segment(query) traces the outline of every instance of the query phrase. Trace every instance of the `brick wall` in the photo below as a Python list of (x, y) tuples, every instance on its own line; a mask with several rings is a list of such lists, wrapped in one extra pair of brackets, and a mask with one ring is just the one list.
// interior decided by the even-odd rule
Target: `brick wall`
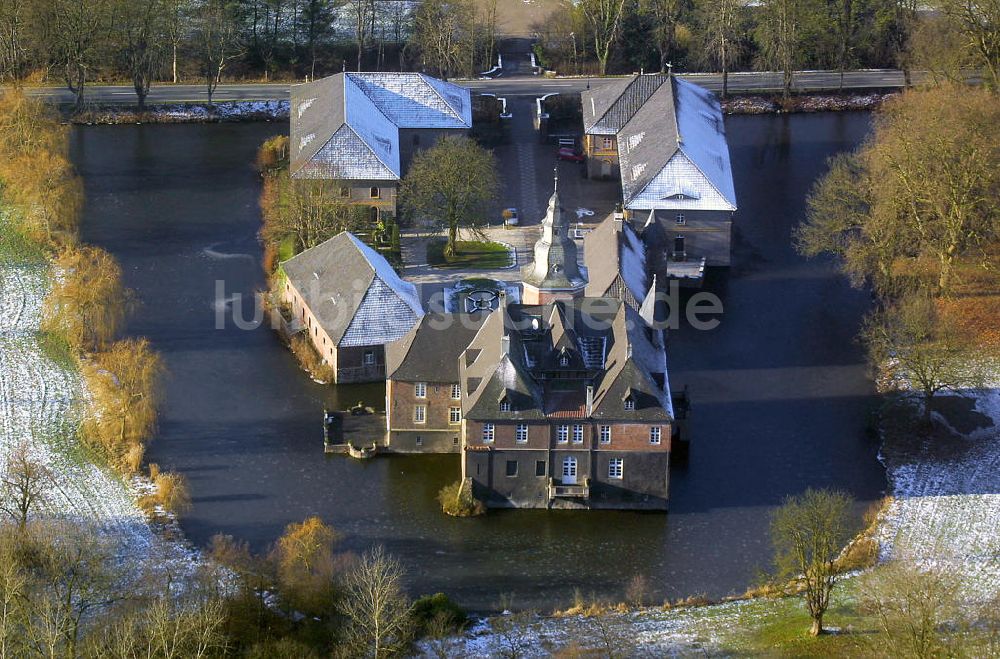
[[(387, 409), (390, 445), (394, 450), (420, 452), (457, 452), (461, 446), (453, 441), (461, 436), (461, 423), (453, 424), (450, 420), (450, 407), (461, 408), (461, 400), (451, 399), (451, 382), (425, 382), (426, 397), (420, 398), (416, 397), (415, 382), (390, 380), (387, 384)], [(425, 423), (417, 423), (414, 419), (414, 409), (416, 405), (425, 405)]]

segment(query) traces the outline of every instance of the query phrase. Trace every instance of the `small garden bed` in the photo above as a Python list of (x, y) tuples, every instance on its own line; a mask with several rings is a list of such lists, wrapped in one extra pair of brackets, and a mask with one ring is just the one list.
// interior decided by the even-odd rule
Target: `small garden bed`
[(507, 268), (512, 265), (513, 260), (510, 248), (505, 244), (489, 241), (458, 241), (457, 246), (457, 253), (451, 256), (446, 256), (444, 252), (447, 240), (442, 238), (430, 241), (427, 246), (427, 258), (430, 266), (441, 268), (493, 270)]

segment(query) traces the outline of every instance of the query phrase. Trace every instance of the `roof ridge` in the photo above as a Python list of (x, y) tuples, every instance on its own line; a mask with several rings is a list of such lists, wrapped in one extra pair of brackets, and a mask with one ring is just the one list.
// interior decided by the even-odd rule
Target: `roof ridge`
[[(371, 103), (385, 119), (397, 129), (397, 133), (399, 127), (397, 123), (386, 114), (373, 97), (369, 94), (367, 90), (360, 85), (354, 80), (354, 76), (359, 75), (359, 72), (345, 72), (345, 80), (349, 78), (351, 81)], [(344, 96), (345, 110), (344, 108), (345, 123), (349, 123), (347, 120), (347, 95), (345, 92)]]
[[(615, 106), (636, 82), (639, 78), (639, 74), (634, 74), (631, 81), (625, 87), (622, 91), (608, 106), (600, 117), (595, 119), (592, 123), (592, 127), (595, 127), (602, 122)], [(628, 122), (624, 122), (623, 126)]]
[(294, 255), (282, 263), (287, 263), (304, 255), (338, 238), (344, 234), (350, 234), (348, 230), (343, 230), (335, 235)]

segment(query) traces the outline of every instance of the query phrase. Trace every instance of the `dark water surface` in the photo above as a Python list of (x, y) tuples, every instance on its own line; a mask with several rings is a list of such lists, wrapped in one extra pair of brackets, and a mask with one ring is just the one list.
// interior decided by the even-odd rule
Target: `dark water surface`
[[(708, 288), (722, 295), (726, 310), (721, 326), (709, 333), (683, 329), (670, 335), (670, 376), (674, 387), (689, 385), (694, 404), (692, 452), (688, 466), (674, 469), (670, 515), (616, 512), (504, 511), (473, 520), (454, 520), (441, 514), (433, 497), (439, 488), (458, 476), (458, 456), (386, 457), (362, 463), (322, 453), (320, 417), (323, 405), (337, 405), (331, 390), (308, 381), (269, 329), (216, 328), (216, 281), (225, 282), (224, 297), (242, 294), (249, 318), (251, 294), (264, 285), (257, 241), (259, 180), (251, 165), (257, 144), (288, 126), (277, 124), (82, 127), (74, 131), (73, 156), (87, 189), (83, 238), (113, 251), (142, 302), (128, 329), (149, 337), (169, 368), (159, 433), (148, 459), (187, 475), (195, 504), (182, 525), (194, 542), (204, 543), (215, 533), (233, 534), (262, 549), (290, 522), (318, 514), (344, 534), (343, 548), (358, 551), (380, 542), (405, 561), (414, 594), (444, 590), (472, 608), (487, 609), (511, 592), (515, 606), (551, 607), (569, 602), (576, 587), (586, 594), (618, 598), (632, 574), (646, 574), (662, 597), (740, 592), (768, 562), (767, 515), (786, 496), (812, 486), (838, 486), (866, 502), (879, 497), (885, 481), (864, 427), (873, 402), (860, 348), (852, 341), (868, 298), (850, 289), (827, 263), (800, 260), (790, 248), (790, 230), (802, 217), (805, 194), (831, 154), (857, 146), (870, 126), (867, 113), (732, 117), (727, 122), (740, 207), (734, 268), (713, 276)], [(345, 403), (380, 397), (377, 387), (340, 393)]]

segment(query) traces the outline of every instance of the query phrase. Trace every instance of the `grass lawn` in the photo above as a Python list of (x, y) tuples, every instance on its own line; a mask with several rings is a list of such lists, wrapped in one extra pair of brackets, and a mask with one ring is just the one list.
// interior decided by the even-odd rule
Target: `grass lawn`
[(295, 237), (291, 235), (284, 238), (279, 244), (278, 249), (278, 258), (279, 262), (284, 262), (295, 256), (295, 250), (296, 246)]
[(488, 270), (505, 268), (511, 265), (511, 260), (507, 247), (500, 243), (488, 241), (458, 241), (457, 246), (457, 254), (451, 257), (445, 257), (444, 250), (448, 240), (441, 238), (429, 242), (427, 246), (427, 255), (429, 266), (441, 268), (459, 268)]

